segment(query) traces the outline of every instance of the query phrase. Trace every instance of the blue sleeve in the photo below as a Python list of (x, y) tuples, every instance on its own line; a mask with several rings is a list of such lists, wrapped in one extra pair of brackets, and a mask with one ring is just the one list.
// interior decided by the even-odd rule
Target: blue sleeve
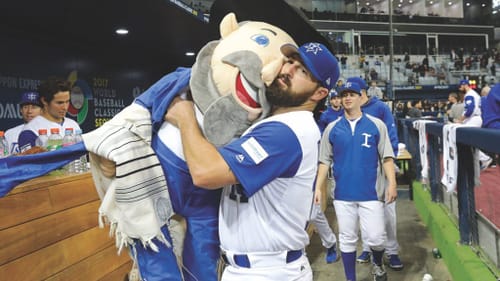
[(470, 117), (472, 114), (474, 110), (475, 106), (474, 97), (472, 96), (466, 96), (464, 100), (464, 116), (466, 117)]
[(300, 165), (302, 157), (302, 150), (300, 144), (296, 135), (289, 127), (282, 123), (278, 122), (266, 122), (257, 126), (249, 133), (223, 147), (219, 148), (219, 151), (242, 186), (244, 194), (249, 197), (271, 181), (280, 177), (282, 178), (293, 177), (296, 173)]
[(394, 116), (393, 116), (391, 111), (390, 111), (389, 107), (385, 106), (386, 107), (383, 107), (384, 112), (383, 117), (384, 115), (384, 119), (383, 121), (386, 125), (388, 132), (390, 140), (394, 155), (397, 155), (398, 149), (398, 143), (399, 143), (397, 131), (397, 125), (396, 127)]
[(319, 119), (317, 123), (317, 124), (319, 128), (321, 133), (323, 133), (324, 130), (328, 124), (328, 122), (326, 114), (327, 111), (326, 111), (321, 114)]
[(157, 132), (164, 121), (164, 116), (172, 100), (185, 88), (189, 85), (189, 80), (191, 76), (191, 69), (187, 68), (179, 68), (174, 72), (168, 74), (163, 77), (138, 97), (136, 98), (135, 103), (142, 105), (150, 111), (152, 120), (153, 131)]
[(18, 138), (18, 143), (19, 151), (21, 152), (25, 150), (35, 146), (38, 135), (36, 134), (31, 130), (23, 130), (20, 134)]

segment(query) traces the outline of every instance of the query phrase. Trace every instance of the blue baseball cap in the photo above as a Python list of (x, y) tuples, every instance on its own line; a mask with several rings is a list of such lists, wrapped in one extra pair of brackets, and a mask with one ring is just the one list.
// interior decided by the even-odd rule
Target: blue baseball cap
[(460, 80), (459, 86), (460, 84), (460, 86), (463, 85), (470, 85), (469, 82), (469, 80), (466, 79)]
[(346, 82), (353, 82), (357, 84), (358, 84), (361, 89), (367, 89), (368, 87), (365, 80), (359, 77), (349, 77)]
[(338, 97), (338, 93), (335, 88), (332, 88), (329, 93), (329, 99), (331, 99), (335, 97)]
[(281, 47), (281, 51), (285, 56), (290, 57), (293, 53), (299, 54), (306, 68), (310, 71), (314, 78), (320, 81), (321, 85), (329, 90), (329, 91), (334, 88), (339, 77), (340, 73), (338, 62), (335, 56), (323, 44), (312, 42), (303, 45), (298, 48), (291, 44), (286, 44)]
[(22, 94), (21, 100), (19, 103), (21, 106), (27, 104), (31, 104), (36, 105), (41, 107), (42, 106), (40, 100), (39, 93), (37, 92), (26, 92)]
[(340, 89), (340, 95), (347, 91), (350, 92), (354, 92), (360, 95), (361, 95), (361, 89), (358, 83), (354, 82), (352, 82), (348, 80)]

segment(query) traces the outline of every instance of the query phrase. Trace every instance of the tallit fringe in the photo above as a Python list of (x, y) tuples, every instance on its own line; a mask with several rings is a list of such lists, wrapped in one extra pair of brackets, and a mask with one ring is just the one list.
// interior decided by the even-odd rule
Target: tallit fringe
[[(117, 252), (119, 256), (124, 247), (125, 248), (129, 247), (129, 245), (133, 245), (134, 243), (133, 239), (127, 235), (123, 232), (119, 230), (118, 226), (118, 222), (109, 222), (108, 217), (103, 214), (99, 214), (98, 220), (100, 228), (104, 228), (105, 224), (109, 224), (110, 227), (109, 234), (110, 237), (115, 237), (115, 245), (118, 250)], [(152, 240), (155, 238), (159, 241), (164, 244), (169, 248), (173, 247), (172, 246), (165, 237), (159, 228), (158, 232), (155, 237), (149, 238), (143, 237), (137, 237), (141, 242), (144, 248), (149, 248), (155, 252), (159, 252), (159, 248)]]

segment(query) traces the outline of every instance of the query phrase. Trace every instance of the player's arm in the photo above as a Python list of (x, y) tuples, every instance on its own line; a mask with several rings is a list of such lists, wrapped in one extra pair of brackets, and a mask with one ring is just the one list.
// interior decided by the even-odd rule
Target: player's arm
[(314, 203), (318, 205), (320, 205), (322, 201), (322, 198), (326, 192), (326, 188), (327, 178), (329, 167), (328, 165), (321, 163), (319, 163), (318, 167), (316, 183), (315, 188), (315, 192)]
[(474, 97), (469, 95), (470, 96), (466, 96), (464, 100), (464, 111), (462, 120), (466, 118), (466, 117), (470, 117), (474, 111), (475, 105)]
[(215, 189), (220, 188), (225, 185), (238, 183), (238, 181), (226, 162), (216, 148), (216, 147), (207, 141), (198, 125), (195, 115), (193, 102), (181, 99), (176, 97), (165, 115), (165, 120), (178, 127), (180, 131), (184, 155), (194, 184), (197, 186), (209, 189)]
[(387, 204), (395, 201), (397, 197), (397, 186), (396, 181), (394, 161), (392, 157), (388, 157), (383, 159), (383, 167), (388, 184), (386, 191), (386, 194), (385, 201)]

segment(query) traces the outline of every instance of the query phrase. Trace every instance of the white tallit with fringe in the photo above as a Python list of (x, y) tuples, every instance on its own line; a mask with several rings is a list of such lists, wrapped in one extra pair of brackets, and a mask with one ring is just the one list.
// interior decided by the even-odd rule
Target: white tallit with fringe
[(133, 242), (132, 238), (139, 239), (143, 244), (153, 250), (159, 251), (152, 240), (156, 238), (170, 247), (160, 228), (167, 223), (173, 212), (165, 178), (159, 161), (151, 146), (151, 137), (152, 133), (151, 118), (149, 111), (140, 105), (134, 103), (124, 109), (112, 119), (93, 131), (83, 135), (84, 144), (88, 151), (116, 162), (116, 177), (110, 179), (104, 176), (97, 165), (91, 165), (92, 174), (97, 191), (102, 201), (99, 211), (99, 223), (102, 228), (105, 220), (111, 225), (110, 234), (115, 236), (118, 252)]

